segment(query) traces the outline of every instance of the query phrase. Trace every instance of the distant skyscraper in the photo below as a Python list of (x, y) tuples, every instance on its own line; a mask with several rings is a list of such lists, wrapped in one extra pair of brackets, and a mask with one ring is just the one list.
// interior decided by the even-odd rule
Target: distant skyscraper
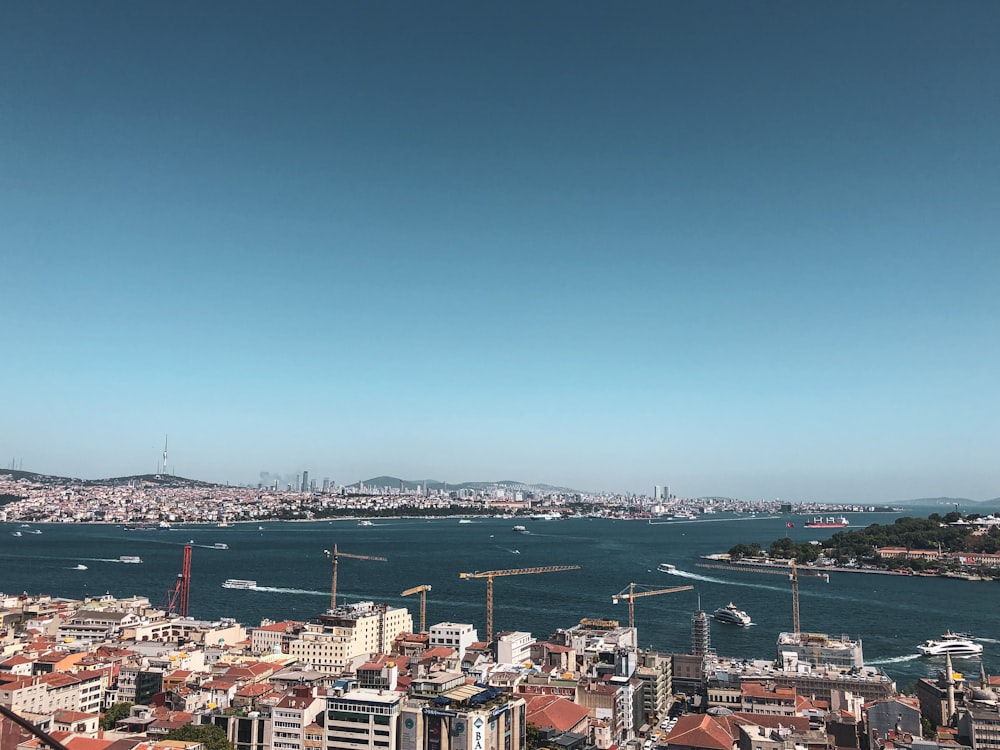
[(302, 477), (300, 491), (305, 492), (309, 491), (310, 488), (308, 471), (302, 471)]
[(660, 502), (664, 499), (662, 490), (664, 489), (659, 485), (655, 485), (654, 488), (653, 498), (654, 502)]
[(704, 656), (709, 652), (710, 646), (710, 626), (709, 619), (706, 612), (701, 609), (700, 600), (699, 596), (698, 608), (692, 616), (692, 650), (694, 655), (699, 656)]

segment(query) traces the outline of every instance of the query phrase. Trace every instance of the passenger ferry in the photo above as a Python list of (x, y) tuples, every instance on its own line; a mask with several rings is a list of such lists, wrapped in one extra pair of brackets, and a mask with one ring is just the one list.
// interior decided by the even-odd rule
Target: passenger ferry
[(916, 647), (922, 656), (944, 656), (949, 654), (953, 656), (976, 656), (982, 654), (984, 647), (966, 635), (953, 633), (949, 630), (938, 639), (929, 639)]
[(222, 585), (223, 588), (251, 590), (256, 588), (257, 584), (256, 580), (236, 579), (227, 579)]
[(728, 605), (719, 608), (714, 611), (712, 617), (718, 622), (743, 626), (747, 626), (751, 624), (751, 618), (745, 611), (738, 609), (731, 601)]
[(141, 557), (137, 556), (132, 556), (124, 555), (119, 557), (119, 562), (123, 563), (134, 564), (138, 564), (142, 563)]

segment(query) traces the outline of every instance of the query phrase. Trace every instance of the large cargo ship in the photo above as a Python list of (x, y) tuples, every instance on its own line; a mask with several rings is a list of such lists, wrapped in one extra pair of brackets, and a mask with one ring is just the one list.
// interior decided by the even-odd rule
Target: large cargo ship
[(848, 526), (849, 522), (845, 517), (841, 516), (840, 518), (830, 517), (816, 517), (812, 520), (805, 523), (804, 528), (843, 528)]

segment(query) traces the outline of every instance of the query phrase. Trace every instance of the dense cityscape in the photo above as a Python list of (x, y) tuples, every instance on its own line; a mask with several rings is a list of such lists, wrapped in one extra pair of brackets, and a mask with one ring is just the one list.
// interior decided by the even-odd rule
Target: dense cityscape
[[(28, 592), (0, 597), (0, 703), (14, 718), (3, 721), (3, 749), (39, 747), (26, 724), (75, 750), (217, 747), (228, 742), (238, 750), (489, 750), (742, 749), (768, 746), (771, 750), (984, 748), (1000, 747), (999, 678), (985, 673), (960, 675), (950, 661), (981, 645), (950, 633), (923, 646), (949, 660), (941, 676), (901, 688), (879, 667), (866, 664), (861, 641), (794, 628), (775, 634), (774, 656), (718, 654), (711, 644), (710, 620), (742, 628), (751, 618), (732, 605), (691, 615), (690, 642), (666, 651), (642, 647), (638, 628), (633, 623), (585, 616), (541, 637), (525, 630), (494, 631), (489, 607), (485, 634), (470, 622), (426, 622), (424, 601), (429, 585), (403, 592), (421, 597), (416, 610), (369, 601), (343, 602), (336, 598), (336, 559), (331, 607), (306, 619), (241, 623), (232, 618), (205, 621), (188, 612), (189, 555), (169, 603), (160, 605), (146, 595), (68, 598)], [(221, 526), (259, 520), (300, 520), (347, 515), (363, 519), (401, 513), (553, 518), (583, 511), (605, 517), (634, 520), (789, 511), (787, 504), (677, 498), (658, 485), (649, 496), (595, 496), (515, 485), (462, 489), (390, 486), (268, 488), (222, 487), (168, 477), (135, 477), (99, 483), (11, 473), (0, 479), (4, 516), (16, 535), (38, 532), (37, 523), (106, 523), (143, 531), (183, 523)], [(225, 588), (254, 588), (256, 581), (228, 579)], [(634, 598), (647, 595), (630, 588), (619, 595), (632, 607)], [(793, 560), (773, 558), (768, 562), (795, 572)], [(845, 512), (875, 510), (845, 505)]]

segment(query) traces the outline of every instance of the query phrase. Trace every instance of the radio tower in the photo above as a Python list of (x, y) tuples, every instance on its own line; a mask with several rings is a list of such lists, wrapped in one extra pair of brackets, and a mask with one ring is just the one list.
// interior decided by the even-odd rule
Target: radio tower
[(165, 476), (167, 473), (167, 436), (165, 436), (165, 440), (163, 454), (163, 458), (162, 469), (161, 474)]

